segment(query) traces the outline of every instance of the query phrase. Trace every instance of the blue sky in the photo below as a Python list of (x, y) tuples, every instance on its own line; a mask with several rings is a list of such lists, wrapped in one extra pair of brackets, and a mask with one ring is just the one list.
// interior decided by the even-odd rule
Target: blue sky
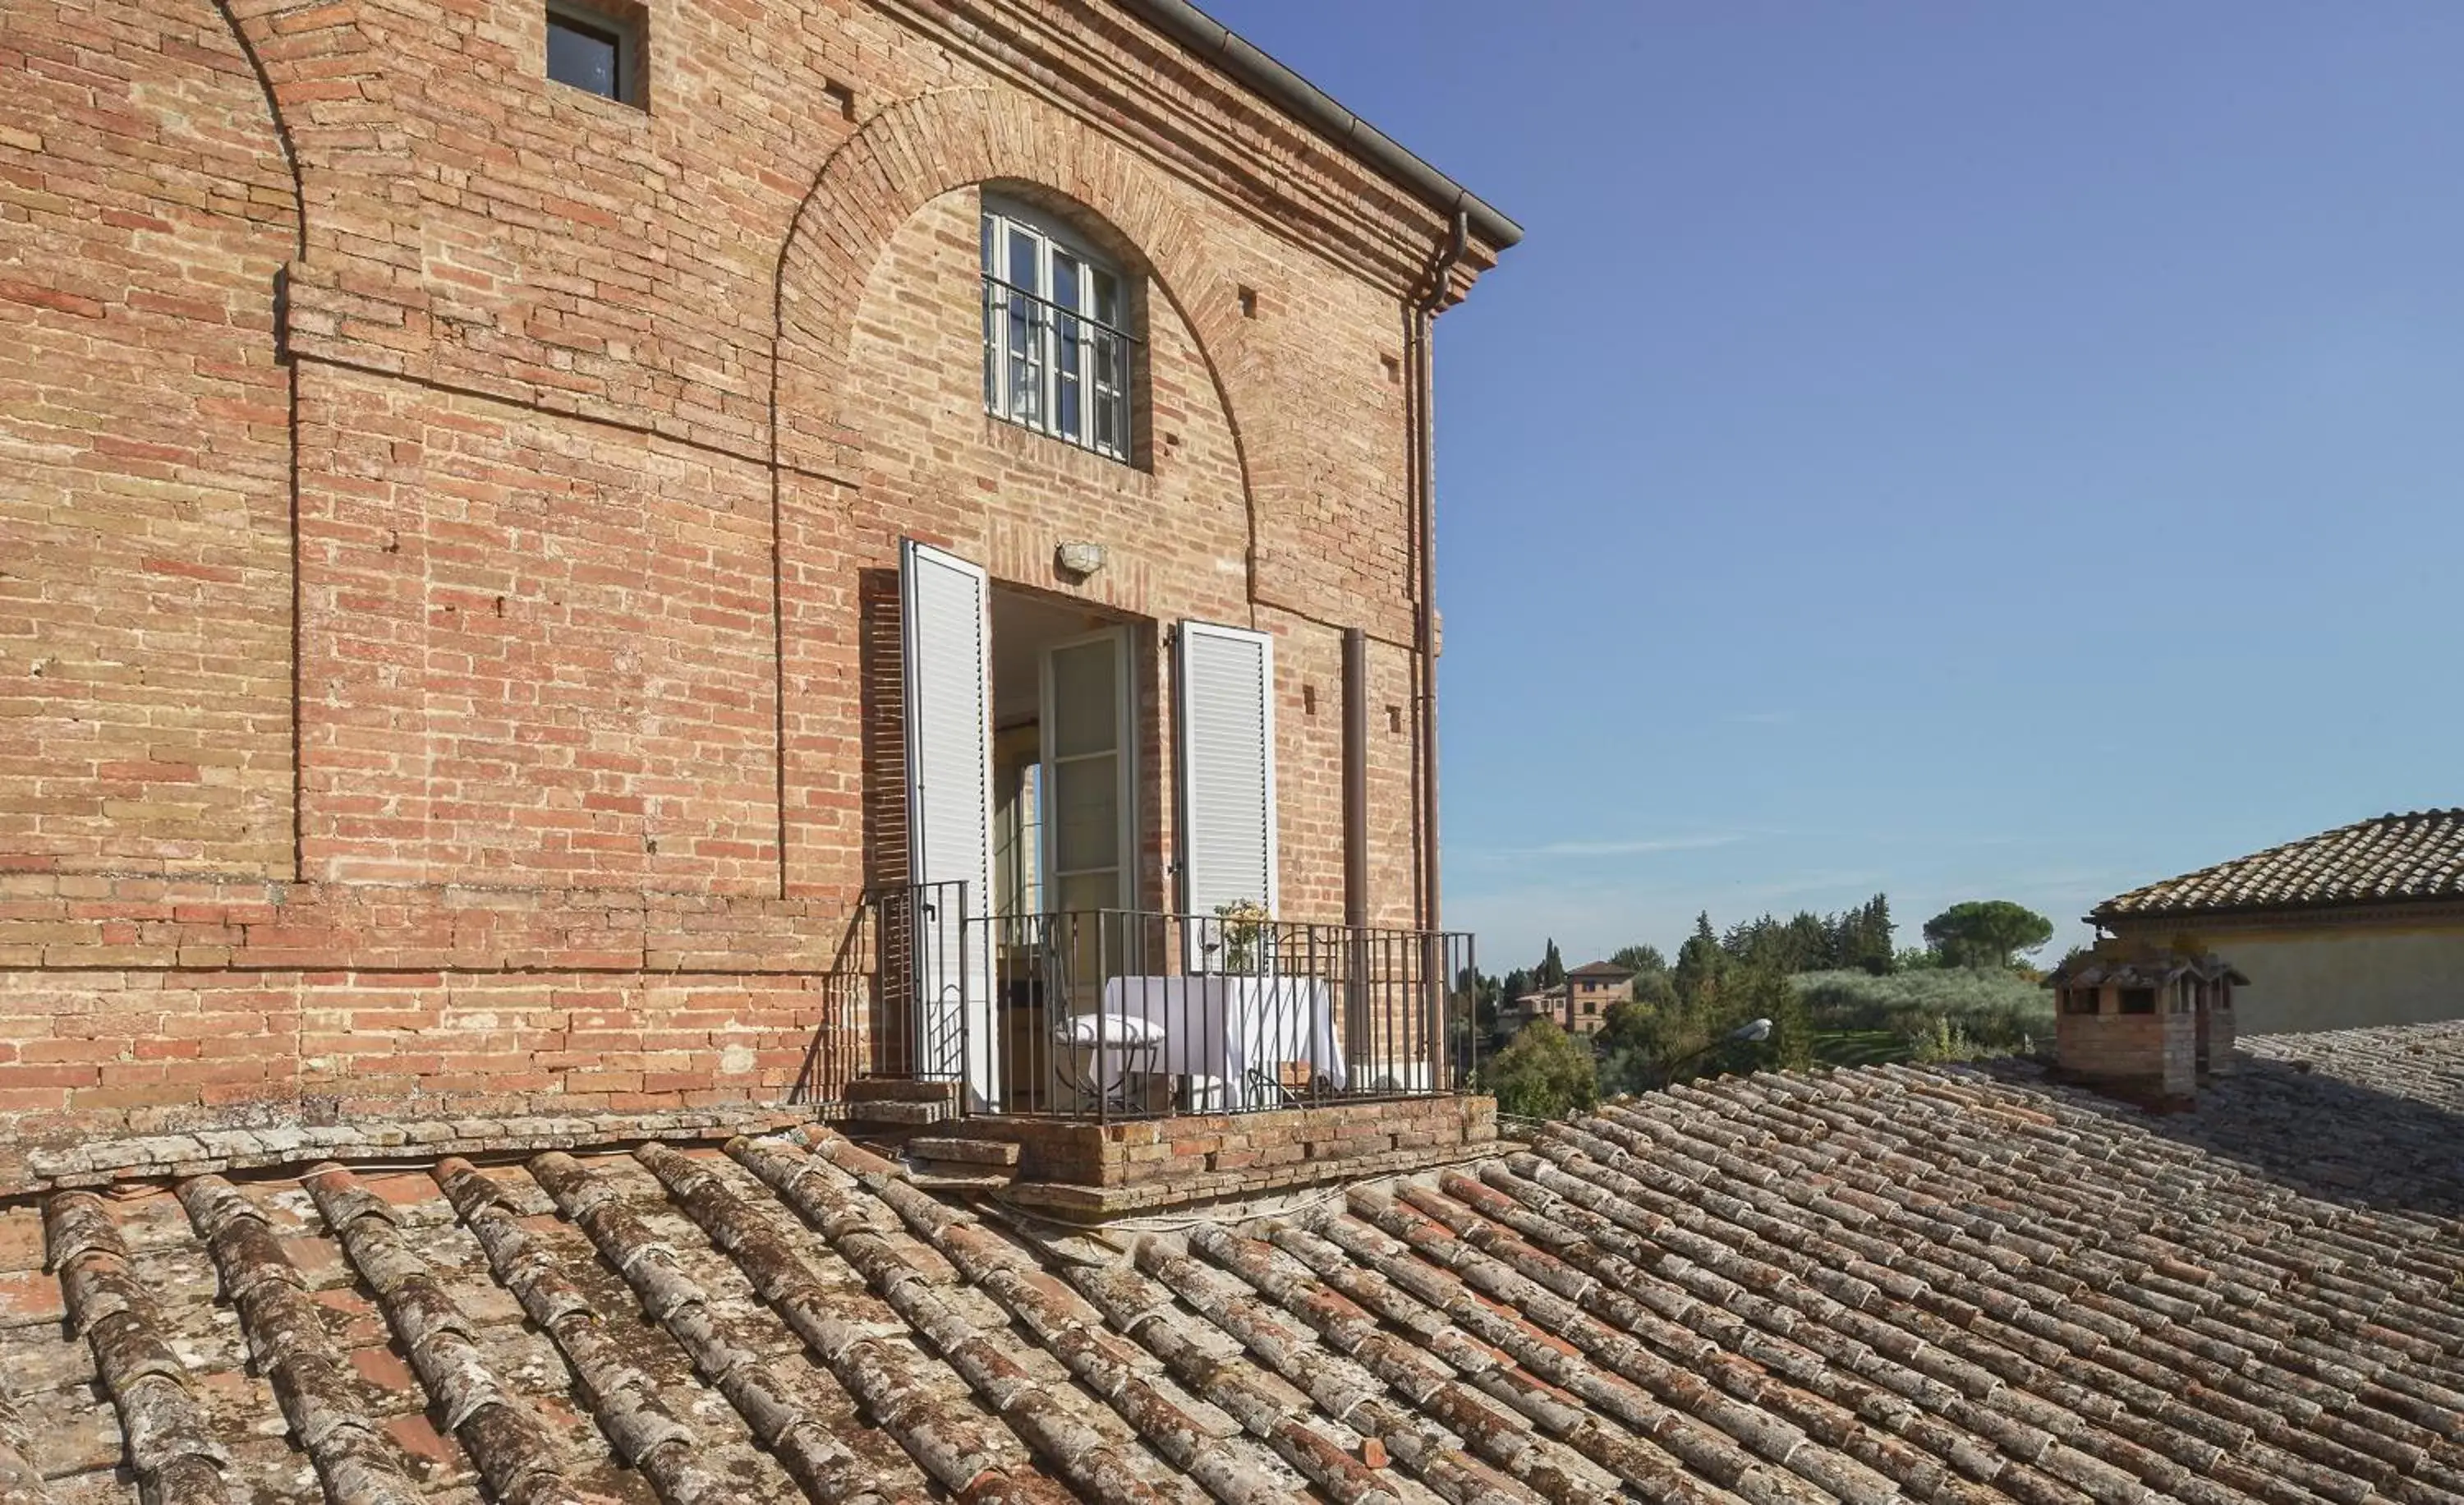
[(1491, 971), (1530, 961), (1552, 933), (1573, 962), (1637, 939), (1670, 948), (1704, 907), (1720, 922), (1890, 894), (1903, 937), (1952, 900), (2008, 896), (2062, 921), (2056, 948), (2086, 935), (2075, 917), (2119, 890), (2385, 810), (2464, 803), (2464, 5), (2230, 3), (1863, 6), (1420, 0), (1212, 0), (1211, 12), (1526, 224), (1528, 239), (1439, 327), (1441, 702), (1447, 923), (1476, 929)]

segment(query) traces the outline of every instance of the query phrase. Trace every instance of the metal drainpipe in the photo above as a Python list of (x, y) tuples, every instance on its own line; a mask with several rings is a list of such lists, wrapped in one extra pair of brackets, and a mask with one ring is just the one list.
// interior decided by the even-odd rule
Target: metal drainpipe
[(1413, 311), (1414, 452), (1419, 576), (1416, 643), (1421, 665), (1417, 722), (1419, 760), (1422, 845), (1421, 892), (1417, 896), (1421, 930), (1436, 931), (1440, 924), (1436, 712), (1435, 515), (1432, 335), (1437, 311), (1443, 301), (1450, 275), (1466, 251), (1469, 229), (1469, 209), (1457, 206), (1444, 248), (1434, 256), (1426, 291)]
[(1343, 784), (1345, 846), (1345, 916), (1347, 924), (1357, 928), (1369, 924), (1367, 741), (1369, 737), (1369, 692), (1365, 631), (1354, 627), (1344, 630), (1342, 665)]

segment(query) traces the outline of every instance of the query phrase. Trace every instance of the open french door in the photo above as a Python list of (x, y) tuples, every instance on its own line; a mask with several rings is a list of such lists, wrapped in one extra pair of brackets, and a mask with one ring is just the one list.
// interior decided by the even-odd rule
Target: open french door
[(973, 1106), (994, 1106), (996, 1038), (989, 961), (977, 924), (991, 905), (992, 789), (989, 586), (981, 566), (908, 539), (901, 543), (901, 612), (910, 881), (917, 887), (912, 932), (916, 1017), (911, 1022), (919, 1075), (962, 1083)]
[(1068, 1007), (1082, 1013), (1098, 1004), (1103, 978), (1122, 973), (1133, 941), (1128, 911), (1137, 908), (1134, 775), (1133, 658), (1130, 632), (1124, 628), (1112, 628), (1048, 646), (1040, 656), (1040, 710), (1045, 884), (1052, 910), (1070, 917), (1065, 956)]

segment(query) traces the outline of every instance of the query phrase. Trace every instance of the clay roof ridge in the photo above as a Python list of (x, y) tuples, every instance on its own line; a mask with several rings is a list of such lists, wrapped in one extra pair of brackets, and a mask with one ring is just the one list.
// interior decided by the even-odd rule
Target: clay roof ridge
[(623, 1356), (603, 1316), (520, 1225), (518, 1207), (501, 1187), (467, 1162), (449, 1157), (429, 1172), (483, 1250), (498, 1282), (513, 1294), (534, 1324), (553, 1341), (578, 1383), (577, 1388), (622, 1462), (642, 1472), (667, 1505), (715, 1505), (737, 1488), (702, 1461), (700, 1437), (661, 1400), (658, 1383)]
[(1656, 1456), (1527, 1381), (1520, 1386), (1504, 1382), (1494, 1354), (1458, 1338), (1449, 1356), (1384, 1330), (1377, 1317), (1318, 1280), (1314, 1273), (1268, 1242), (1241, 1236), (1216, 1226), (1199, 1226), (1187, 1235), (1192, 1251), (1314, 1331), (1331, 1350), (1350, 1357), (1437, 1422), (1462, 1436), (1472, 1450), (1552, 1499), (1572, 1491), (1580, 1498), (1595, 1498), (1627, 1484), (1647, 1488), (1666, 1480), (1676, 1471), (1673, 1460)]
[[(1276, 1295), (1287, 1308), (1323, 1299), (1319, 1293), (1336, 1294), (1376, 1318), (1398, 1328), (1482, 1389), (1520, 1410), (1585, 1455), (1656, 1499), (1705, 1505), (1735, 1498), (1716, 1485), (1686, 1472), (1683, 1463), (1651, 1438), (1664, 1408), (1639, 1386), (1497, 1314), (1491, 1328), (1507, 1342), (1486, 1341), (1450, 1318), (1445, 1311), (1351, 1255), (1319, 1232), (1280, 1222), (1266, 1229), (1267, 1240), (1282, 1259), (1309, 1278), (1291, 1277)], [(1580, 1409), (1584, 1404), (1599, 1408), (1600, 1417)]]
[[(1609, 1366), (1669, 1407), (1652, 1439), (1702, 1474), (1758, 1505), (1799, 1505), (1830, 1496), (1792, 1474), (1781, 1461), (1758, 1455), (1753, 1441), (1771, 1442), (1771, 1433), (1721, 1402), (1684, 1364), (1637, 1339), (1636, 1327), (1648, 1327), (1654, 1316), (1586, 1276), (1574, 1285), (1589, 1300), (1565, 1296), (1508, 1261), (1461, 1241), (1450, 1229), (1403, 1197), (1361, 1187), (1349, 1200), (1353, 1217), (1403, 1244), (1414, 1255), (1453, 1269), (1474, 1290)], [(1329, 1232), (1340, 1240), (1343, 1225), (1333, 1224)], [(1688, 1333), (1682, 1340), (1691, 1346), (1698, 1341)], [(1448, 1311), (1462, 1319), (1462, 1307)]]
[[(2083, 1320), (2109, 1314), (2105, 1339), (2140, 1347), (2177, 1372), (2219, 1365), (2210, 1379), (2232, 1398), (2232, 1409), (2255, 1405), (2301, 1428), (2287, 1437), (2288, 1457), (2307, 1457), (2311, 1463), (2287, 1463), (2293, 1472), (2329, 1465), (2347, 1477), (2368, 1478), (2385, 1467), (2412, 1468), (2431, 1436), (2418, 1429), (2418, 1406), (2370, 1408), (2362, 1388), (2363, 1369), (2321, 1372), (2287, 1348), (2297, 1331), (2259, 1313), (2235, 1313), (2250, 1328), (2222, 1325), (2212, 1314), (2227, 1308), (2228, 1293), (2170, 1273), (2199, 1275), (2192, 1250), (2149, 1236), (2143, 1228), (2108, 1228), (2094, 1239), (2103, 1250), (2077, 1246), (2037, 1250), (2075, 1268), (2084, 1261), (2111, 1293), (2082, 1292), (2069, 1310)], [(1909, 1198), (1903, 1190), (1875, 1181), (1870, 1193), (1834, 1189), (1831, 1196), (1880, 1212), (1912, 1251), (1893, 1258), (1905, 1269), (1943, 1250), (1944, 1228), (1900, 1209)], [(2047, 1152), (2040, 1144), (2002, 1166), (1988, 1159), (1979, 1174), (2027, 1179), (2030, 1160)], [(1938, 1141), (1910, 1147), (1958, 1164), (1958, 1143)], [(2382, 1271), (2398, 1250), (2367, 1244), (2358, 1253)], [(2035, 1222), (1989, 1206), (1987, 1211), (2019, 1228), (2044, 1232)], [(2353, 1233), (2366, 1228), (2371, 1217), (2332, 1208)], [(2159, 1196), (2168, 1184), (2158, 1177), (2141, 1194)], [(1665, 1156), (1666, 1144), (1648, 1140), (1655, 1155)], [(2224, 1186), (2237, 1178), (2221, 1173), (2211, 1178)], [(1708, 1200), (1694, 1186), (1688, 1192), (1697, 1203)], [(1893, 1291), (1894, 1299), (1910, 1298), (1907, 1291)]]
[[(1157, 1237), (1139, 1240), (1133, 1254), (1137, 1269), (1245, 1346), (1271, 1370), (1308, 1395), (1323, 1413), (1378, 1439), (1397, 1463), (1448, 1498), (1473, 1494), (1503, 1500), (1556, 1500), (1569, 1505), (1579, 1496), (1555, 1487), (1542, 1492), (1536, 1478), (1498, 1472), (1470, 1454), (1485, 1454), (1520, 1475), (1532, 1475), (1532, 1460), (1518, 1452), (1499, 1461), (1498, 1439), (1477, 1425), (1470, 1436), (1451, 1432), (1431, 1417), (1388, 1400), (1389, 1386), (1355, 1359), (1309, 1341), (1307, 1329), (1294, 1325), (1228, 1277), (1213, 1272)], [(1482, 1406), (1470, 1414), (1480, 1424), (1500, 1421), (1494, 1412)]]
[(783, 1140), (737, 1139), (727, 1150), (825, 1236), (843, 1223), (845, 1196), (819, 1172), (820, 1161), (837, 1164), (893, 1211), (905, 1226), (948, 1260), (960, 1277), (984, 1292), (1123, 1419), (1160, 1458), (1195, 1478), (1218, 1498), (1244, 1505), (1287, 1497), (1288, 1491), (1195, 1415), (1147, 1380), (1129, 1357), (1138, 1351), (1106, 1334), (1103, 1315), (1082, 1295), (1045, 1273), (1037, 1262), (984, 1227), (977, 1215), (941, 1202), (908, 1183), (894, 1166), (836, 1135), (824, 1135), (805, 1153)]
[(176, 1195), (207, 1247), (260, 1372), (269, 1379), (286, 1420), (318, 1471), (336, 1505), (418, 1505), (419, 1492), (396, 1460), (396, 1453), (358, 1402), (344, 1355), (331, 1338), (304, 1281), (261, 1210), (219, 1175), (207, 1175), (178, 1184)]
[[(1758, 1317), (1773, 1311), (1775, 1305), (1728, 1276), (1743, 1261), (1723, 1260), (1729, 1270), (1695, 1269), (1651, 1273), (1634, 1256), (1650, 1257), (1639, 1240), (1496, 1162), (1483, 1166), (1481, 1180), (1455, 1173), (1441, 1182), (1441, 1193), (1470, 1211), (1529, 1238), (1546, 1236), (1560, 1248), (1549, 1252), (1500, 1238), (1497, 1245), (1517, 1267), (1551, 1259), (1604, 1283), (1604, 1289), (1641, 1301), (1643, 1292), (1662, 1279), (1673, 1280), (1690, 1295), (1688, 1314), (1701, 1328), (1684, 1342), (1662, 1344), (1684, 1355), (1688, 1367), (1722, 1391), (1721, 1404), (1759, 1407), (1789, 1429), (1775, 1432), (1759, 1428), (1749, 1442), (1756, 1451), (1840, 1499), (1870, 1499), (1890, 1494), (1907, 1481), (1880, 1472), (1839, 1445), (1860, 1425), (1847, 1408), (1761, 1370), (1759, 1365), (1740, 1369), (1729, 1352)], [(1858, 1450), (1878, 1456), (1884, 1450), (1870, 1445)]]
[(1272, 1370), (1222, 1362), (1213, 1351), (1191, 1339), (1172, 1320), (1173, 1294), (1128, 1264), (1075, 1266), (1064, 1271), (1066, 1280), (1102, 1313), (1111, 1326), (1154, 1356), (1174, 1379), (1222, 1410), (1331, 1498), (1360, 1505), (1400, 1505), (1400, 1496), (1357, 1456), (1366, 1438), (1347, 1421), (1333, 1418), (1331, 1429), (1317, 1426), (1311, 1400)]
[(551, 1433), (536, 1412), (496, 1372), (475, 1341), (472, 1322), (451, 1298), (426, 1260), (398, 1228), (394, 1212), (342, 1165), (328, 1162), (313, 1169), (302, 1181), (352, 1267), (366, 1281), (421, 1384), (443, 1416), (443, 1429), (460, 1441), (497, 1498), (511, 1505), (555, 1505), (575, 1497)]
[(104, 1203), (91, 1192), (72, 1191), (51, 1197), (45, 1207), (48, 1262), (59, 1274), (69, 1321), (85, 1339), (95, 1358), (98, 1380), (118, 1412), (127, 1458), (148, 1499), (163, 1505), (217, 1505), (231, 1498), (226, 1473), (231, 1459), (214, 1438), (205, 1412), (192, 1392), (187, 1367), (166, 1341), (151, 1294), (131, 1269), (128, 1251)]
[(775, 1452), (787, 1472), (815, 1498), (827, 1502), (898, 1498), (890, 1484), (824, 1423), (798, 1404), (794, 1388), (768, 1361), (731, 1343), (713, 1321), (709, 1295), (683, 1270), (671, 1247), (655, 1238), (605, 1178), (563, 1152), (552, 1151), (533, 1159), (528, 1169), (563, 1215), (581, 1228), (604, 1260), (623, 1276), (649, 1317), (660, 1324), (685, 1351), (697, 1374), (733, 1405), (758, 1441)]
[[(1582, 1178), (1543, 1162), (1534, 1165), (1535, 1180), (1501, 1167), (1478, 1211), (1512, 1212), (1508, 1205), (1531, 1196), (1551, 1206), (1590, 1203), (1600, 1222), (1569, 1254), (1589, 1272), (1631, 1294), (1656, 1279), (1694, 1282), (1706, 1308), (1730, 1315), (1739, 1328), (1761, 1328), (1763, 1352), (1782, 1361), (1809, 1388), (1801, 1400), (1764, 1386), (1753, 1391), (1755, 1403), (1797, 1413), (1800, 1426), (1823, 1428), (1850, 1459), (1889, 1467), (1902, 1485), (1918, 1479), (1924, 1466), (1879, 1435), (1864, 1438), (1834, 1427), (1832, 1411), (1871, 1419), (1897, 1417), (1889, 1431), (1912, 1437), (1942, 1463), (1982, 1478), (1998, 1477), (2007, 1464), (1982, 1465), (1978, 1449), (1992, 1452), (1993, 1444), (1973, 1432), (1974, 1418), (1959, 1419), (1955, 1395), (1991, 1396), (2000, 1380), (1954, 1354), (1928, 1355), (1923, 1337), (1893, 1332), (1839, 1296), (1876, 1300), (1870, 1284), (1814, 1266), (1799, 1279), (1779, 1271), (1756, 1272), (1748, 1256), (1723, 1249), (1719, 1273), (1655, 1248), (1669, 1241), (1665, 1226), (1647, 1245), (1608, 1215), (1617, 1201), (1601, 1186), (1596, 1200), (1577, 1194)], [(1904, 1410), (1878, 1401), (1876, 1382), (1893, 1377), (1884, 1361), (1908, 1363), (1932, 1383), (1902, 1386)], [(1747, 1383), (1722, 1364), (1704, 1362), (1707, 1376), (1733, 1387)], [(1925, 1428), (1908, 1428), (1907, 1419), (1920, 1405), (1939, 1418)], [(1769, 1295), (1727, 1277), (1731, 1274), (1751, 1277)], [(1745, 1347), (1743, 1332), (1731, 1332), (1723, 1347)], [(1821, 1362), (1794, 1361), (1796, 1351)]]
[[(1923, 1358), (1925, 1343), (1950, 1340), (1954, 1335), (1946, 1324), (1894, 1307), (1873, 1279), (1895, 1280), (1896, 1272), (1853, 1259), (1840, 1268), (1816, 1267), (1805, 1280), (1780, 1289), (1782, 1299), (1867, 1352), (1889, 1356), (1896, 1363)], [(2006, 1371), (1998, 1379), (2038, 1382), (2043, 1378), (2032, 1361), (2007, 1344), (2001, 1354), (1947, 1350), (1958, 1364), (1946, 1370), (1938, 1361), (1918, 1365), (1935, 1380), (1953, 1382), (1953, 1389), (1982, 1398), (1995, 1393), (1994, 1377), (1977, 1361), (1989, 1359)], [(1596, 1162), (1558, 1172), (1563, 1179), (1543, 1178), (1540, 1184), (1573, 1194), (1573, 1187), (1590, 1180), (1609, 1202), (1617, 1192), (1656, 1196), (1608, 1165)], [(2067, 1345), (2072, 1355), (2067, 1362), (2094, 1365), (2119, 1329), (2106, 1333), (2079, 1333)], [(2186, 1439), (2172, 1439), (2163, 1451), (2182, 1463), (2200, 1461), (2203, 1455)], [(1915, 1329), (1897, 1339), (1865, 1309), (1894, 1310), (1897, 1326)], [(2130, 1390), (2128, 1377), (2106, 1371), (2106, 1388)], [(1859, 1369), (1855, 1356), (1834, 1353), (1825, 1356)], [(2163, 1391), (2143, 1390), (2135, 1399), (2163, 1401)], [(1799, 1325), (1790, 1329), (1802, 1341), (1815, 1336)], [(2014, 1330), (2009, 1337), (2024, 1341), (2025, 1334)], [(1664, 1231), (1657, 1241), (1670, 1242)], [(1618, 1163), (1629, 1163), (1619, 1151)]]
[[(920, 1271), (869, 1218), (825, 1215), (814, 1225), (826, 1243), (908, 1323), (930, 1339), (942, 1359), (992, 1410), (1085, 1496), (1106, 1505), (1121, 1502), (1159, 1502), (1160, 1496), (1142, 1476), (1138, 1460), (1118, 1447), (1080, 1412), (1081, 1399), (1073, 1389), (1043, 1387), (1004, 1352), (1006, 1334), (992, 1335), (973, 1324), (942, 1292), (947, 1279)], [(637, 1153), (679, 1202), (699, 1199), (718, 1216), (728, 1207), (750, 1208), (709, 1169), (673, 1151), (652, 1145)], [(814, 1176), (800, 1183), (813, 1206), (827, 1208), (834, 1194), (851, 1206), (863, 1199), (838, 1192), (825, 1178)], [(739, 1230), (732, 1235), (747, 1257), (759, 1257), (760, 1246)]]
[[(2278, 1350), (2288, 1330), (2271, 1323), (2264, 1310), (2253, 1310), (2243, 1320), (2258, 1325), (2259, 1331), (2220, 1329), (2208, 1315), (2222, 1301), (2221, 1295), (2171, 1278), (2160, 1270), (2138, 1270), (2083, 1250), (2066, 1250), (2039, 1249), (2037, 1258), (2069, 1251), (2068, 1264), (2088, 1263), (2112, 1281), (2129, 1277), (2126, 1304), (2144, 1308), (2165, 1321), (2180, 1324), (2183, 1332), (2141, 1339), (2256, 1367), (2260, 1372), (2254, 1382), (2279, 1411), (2288, 1409), (2283, 1393), (2301, 1394), (2306, 1383), (2298, 1365), (2289, 1364)], [(2392, 1417), (2366, 1416), (2360, 1425), (2366, 1430), (2386, 1435), (2389, 1449), (2415, 1447), (2422, 1439), (2410, 1432), (2409, 1425)], [(1943, 1238), (1942, 1228), (1900, 1218), (1892, 1219), (1916, 1234), (1916, 1247), (1933, 1249)], [(2180, 1251), (2167, 1247), (2138, 1250), (2140, 1256), (2160, 1261)], [(2147, 1317), (2133, 1314), (2123, 1326), (2145, 1326)], [(2338, 1390), (2335, 1399), (2349, 1399), (2349, 1391)]]
[(935, 1405), (923, 1357), (911, 1348), (874, 1336), (844, 1310), (851, 1304), (824, 1291), (787, 1240), (715, 1173), (674, 1149), (654, 1142), (638, 1148), (634, 1157), (659, 1180), (672, 1202), (742, 1269), (756, 1289), (937, 1482), (960, 1497), (979, 1490), (1023, 1501), (1067, 1501), (1062, 1485), (1036, 1472), (1017, 1439), (1023, 1438), (1040, 1450), (1070, 1445), (1088, 1455), (1076, 1461), (1046, 1451), (1046, 1458), (1092, 1491), (1100, 1501), (1151, 1499), (1152, 1492), (1093, 1434), (1070, 1427), (1045, 1395), (931, 1289), (925, 1277), (871, 1231), (849, 1231), (830, 1241), (832, 1249), (869, 1282), (890, 1310), (931, 1341), (950, 1368), (1019, 1434), (1015, 1438), (970, 1409)]

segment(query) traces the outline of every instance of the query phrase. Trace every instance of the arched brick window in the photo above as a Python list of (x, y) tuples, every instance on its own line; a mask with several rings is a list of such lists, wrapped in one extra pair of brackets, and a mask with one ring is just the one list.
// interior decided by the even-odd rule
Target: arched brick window
[(1058, 217), (1011, 199), (986, 194), (983, 200), (981, 237), (986, 409), (991, 414), (1118, 460), (1132, 458), (1134, 329), (1131, 282), (1121, 270)]

